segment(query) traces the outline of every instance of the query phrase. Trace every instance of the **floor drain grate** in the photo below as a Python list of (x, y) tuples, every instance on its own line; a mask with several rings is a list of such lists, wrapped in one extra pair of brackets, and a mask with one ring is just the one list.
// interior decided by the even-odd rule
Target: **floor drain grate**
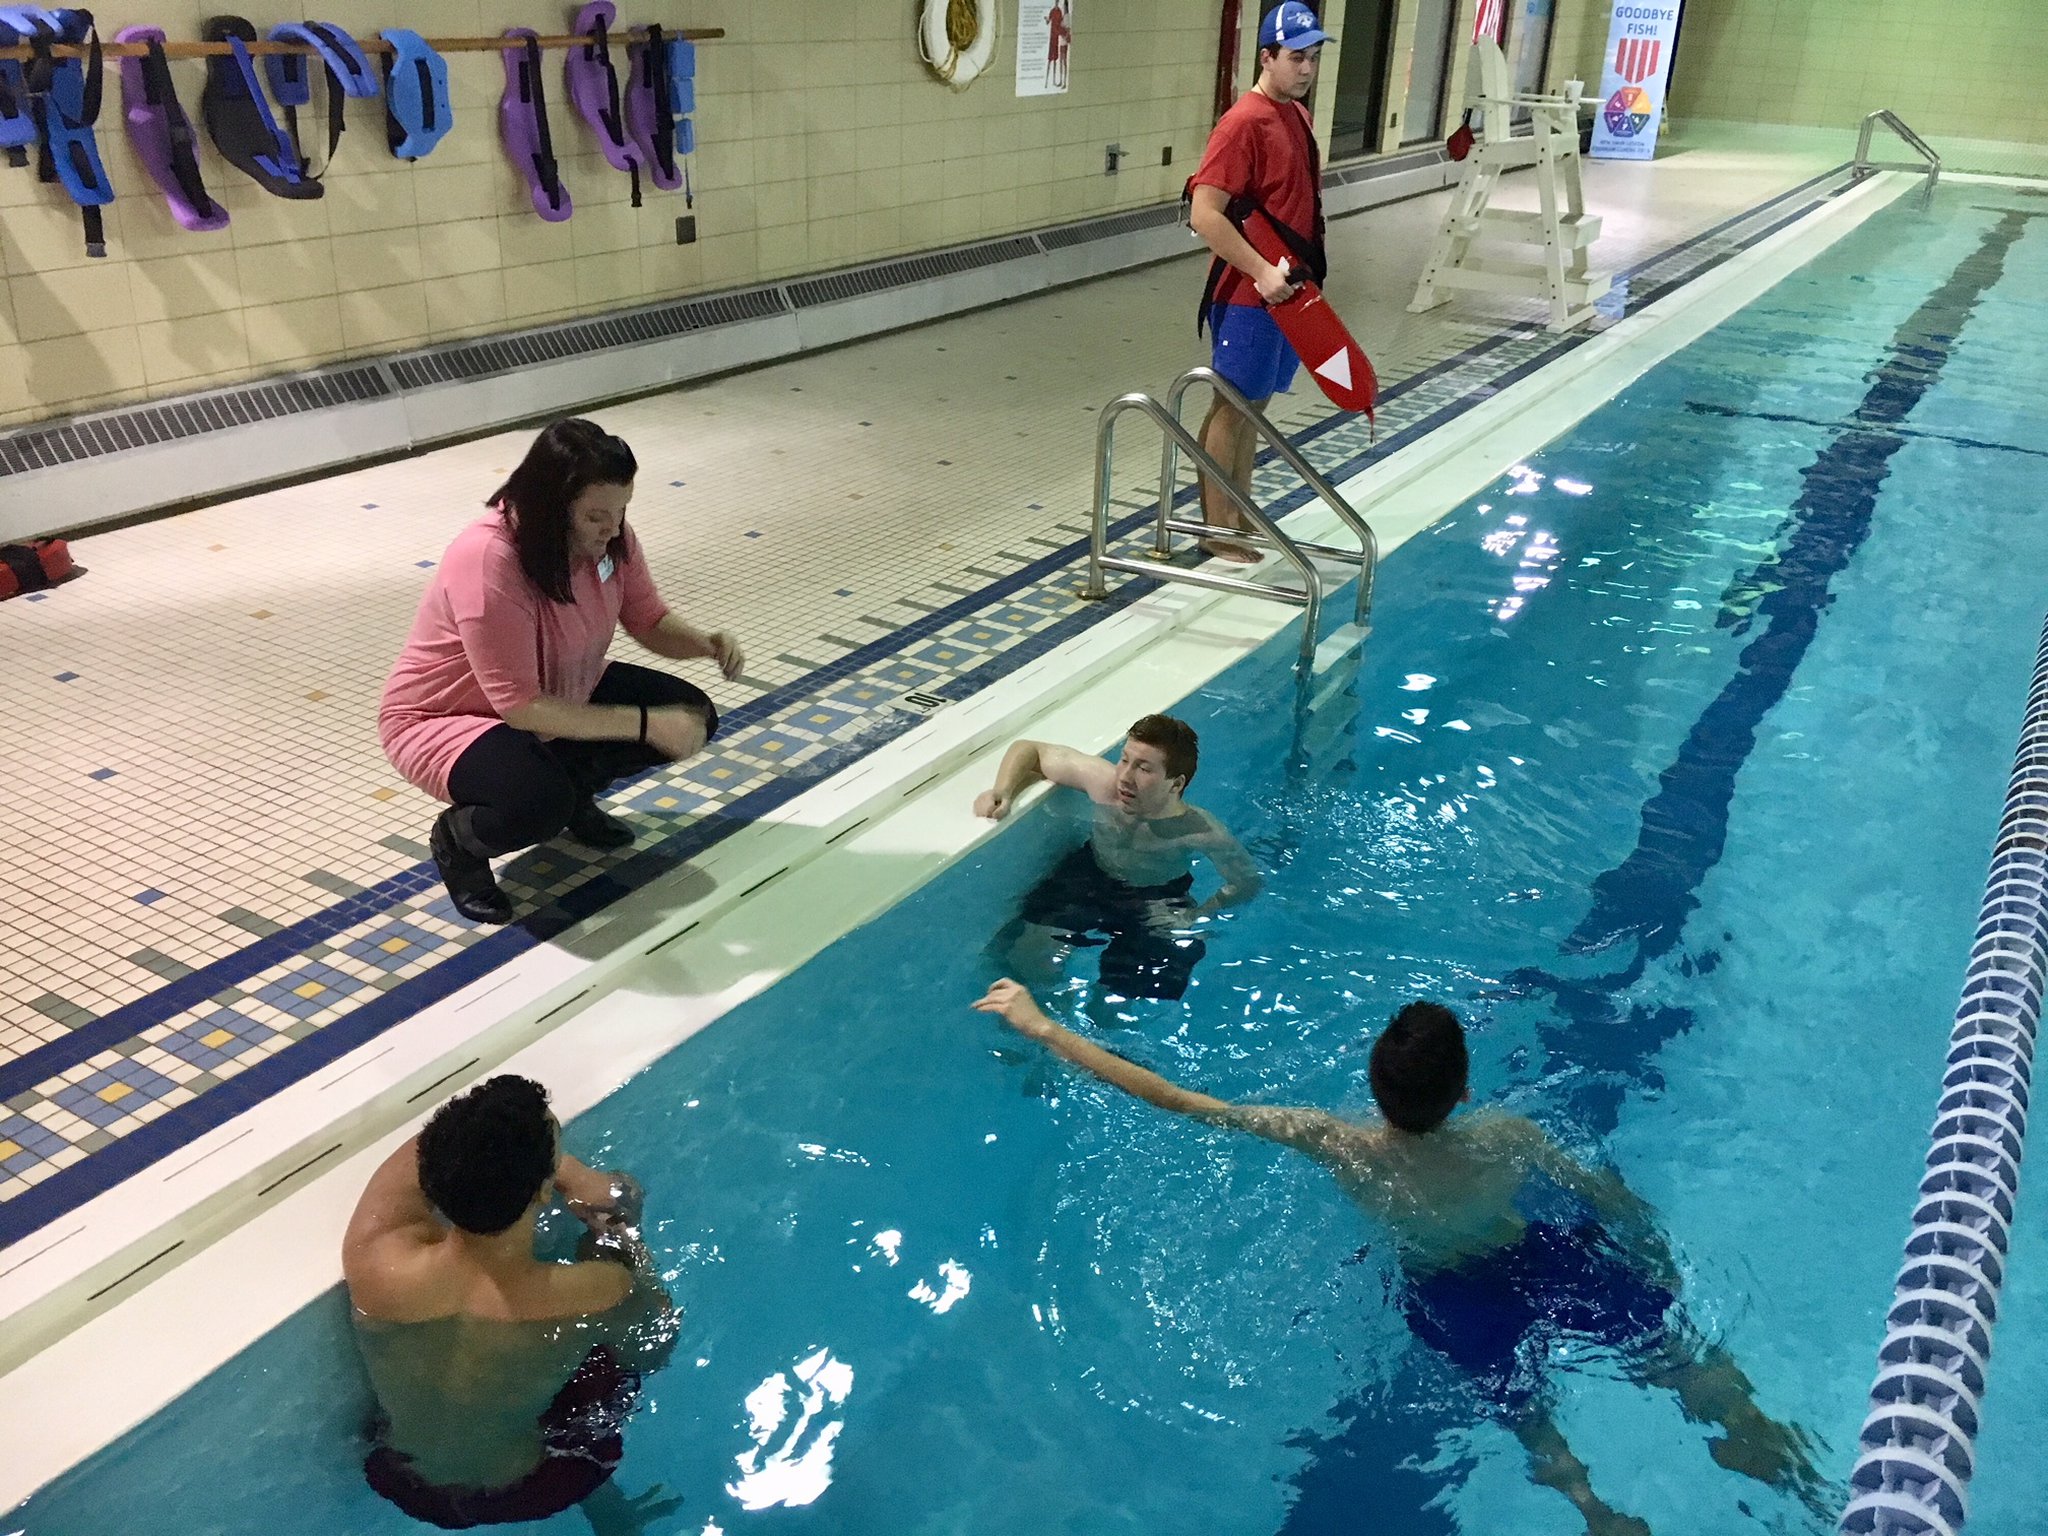
[(939, 695), (921, 691), (904, 694), (897, 702), (897, 707), (905, 709), (920, 715), (930, 715), (950, 701)]

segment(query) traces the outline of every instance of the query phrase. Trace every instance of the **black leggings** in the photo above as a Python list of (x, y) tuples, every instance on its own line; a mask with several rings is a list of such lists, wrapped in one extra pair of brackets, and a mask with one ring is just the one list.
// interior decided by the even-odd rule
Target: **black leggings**
[[(462, 751), (449, 776), (449, 795), (455, 806), (472, 808), (470, 830), (495, 856), (547, 841), (561, 831), (578, 805), (618, 779), (665, 762), (661, 753), (636, 741), (545, 739), (500, 722)], [(691, 683), (664, 672), (627, 663), (609, 662), (588, 702), (598, 705), (692, 706), (703, 712), (708, 740), (718, 727), (717, 710), (706, 694)]]

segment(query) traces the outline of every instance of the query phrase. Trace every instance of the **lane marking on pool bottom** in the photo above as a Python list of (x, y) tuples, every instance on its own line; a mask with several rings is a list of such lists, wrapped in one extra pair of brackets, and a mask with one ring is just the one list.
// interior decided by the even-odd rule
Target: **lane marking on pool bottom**
[(1691, 1022), (1687, 1008), (1639, 1004), (1618, 1018), (1613, 1001), (1641, 978), (1648, 963), (1677, 947), (1705, 877), (1724, 852), (1735, 785), (1766, 716), (1783, 698), (1816, 633), (1834, 578), (1846, 569), (1867, 538), (1892, 458), (1911, 438), (1901, 425), (1935, 383), (1980, 299), (2002, 278), (2007, 255), (2033, 215), (2007, 213), (1897, 330), (1861, 401), (1805, 471), (1778, 553), (1730, 590), (1764, 593), (1749, 611), (1724, 606), (1718, 623), (1741, 633), (1762, 624), (1738, 657), (1735, 672), (1699, 716), (1643, 809), (1637, 843), (1626, 859), (1593, 880), (1591, 909), (1563, 945), (1564, 954), (1591, 953), (1634, 938), (1634, 953), (1628, 964), (1605, 976), (1573, 979), (1529, 967), (1507, 978), (1512, 988), (1550, 991), (1563, 1020), (1554, 1043), (1600, 1071), (1582, 1089), (1579, 1123), (1600, 1135), (1613, 1128), (1629, 1080), (1640, 1080), (1654, 1051)]
[[(1617, 1018), (1614, 999), (1641, 977), (1649, 961), (1676, 946), (1704, 879), (1724, 850), (1734, 783), (1764, 718), (1784, 695), (1817, 630), (1833, 577), (1844, 570), (1865, 541), (1891, 458), (1910, 436), (1898, 426), (1936, 381), (1977, 301), (2002, 277), (2005, 258), (2032, 214), (2009, 213), (1898, 330), (1862, 401), (1803, 475), (1780, 554), (1730, 590), (1772, 587), (1750, 613), (1724, 607), (1720, 622), (1741, 632), (1760, 619), (1764, 627), (1741, 653), (1735, 673), (1701, 714), (1642, 812), (1638, 842), (1626, 860), (1594, 879), (1592, 908), (1563, 945), (1565, 953), (1589, 952), (1634, 937), (1631, 963), (1604, 978), (1570, 979), (1529, 967), (1507, 978), (1512, 994), (1549, 991), (1565, 1019), (1551, 1044), (1597, 1070), (1579, 1096), (1577, 1121), (1601, 1136), (1613, 1128), (1626, 1088), (1665, 1040), (1690, 1025), (1690, 1009), (1641, 1004)], [(1280, 1530), (1289, 1536), (1352, 1528), (1361, 1485), (1380, 1487), (1390, 1467), (1386, 1448), (1415, 1442), (1414, 1419), (1397, 1394), (1361, 1393), (1330, 1412), (1343, 1428), (1327, 1434), (1304, 1433), (1289, 1443), (1308, 1454), (1291, 1481), (1299, 1494)], [(1440, 1503), (1434, 1498), (1392, 1530), (1435, 1533), (1455, 1528)]]

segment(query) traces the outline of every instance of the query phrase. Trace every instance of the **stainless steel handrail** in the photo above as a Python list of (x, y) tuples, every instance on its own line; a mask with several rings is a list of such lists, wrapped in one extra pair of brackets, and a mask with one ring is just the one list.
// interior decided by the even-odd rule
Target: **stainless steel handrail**
[[(1309, 556), (1256, 506), (1166, 407), (1144, 392), (1131, 392), (1105, 406), (1097, 427), (1096, 482), (1085, 598), (1100, 600), (1108, 595), (1102, 573), (1112, 570), (1251, 595), (1303, 607), (1305, 616), (1301, 656), (1306, 661), (1315, 655), (1322, 592), (1319, 576)], [(1177, 446), (1205, 474), (1214, 479), (1263, 542), (1272, 544), (1303, 578), (1300, 592), (1240, 578), (1109, 556), (1106, 547), (1111, 500), (1114, 436), (1117, 420), (1133, 409), (1150, 416), (1165, 434), (1169, 454)]]
[[(1357, 553), (1328, 546), (1295, 545), (1331, 559), (1357, 565), (1360, 571), (1353, 619), (1362, 631), (1368, 629), (1378, 558), (1377, 539), (1371, 527), (1310, 462), (1238, 390), (1209, 366), (1196, 366), (1182, 373), (1171, 385), (1163, 403), (1175, 422), (1180, 423), (1185, 395), (1196, 384), (1208, 384), (1219, 398), (1245, 416), (1258, 434), (1332, 510), (1360, 544)], [(1155, 551), (1162, 559), (1171, 554), (1171, 531), (1199, 532), (1203, 529), (1175, 521), (1171, 514), (1178, 468), (1174, 440), (1169, 436), (1162, 450), (1161, 485)]]
[(1879, 109), (1868, 114), (1862, 122), (1852, 171), (1856, 173), (1880, 169), (1922, 170), (1919, 165), (1872, 162), (1869, 156), (1874, 129), (1880, 122), (1894, 131), (1907, 146), (1921, 155), (1927, 163), (1925, 169), (1930, 185), (1939, 178), (1941, 162), (1937, 153), (1891, 109)]

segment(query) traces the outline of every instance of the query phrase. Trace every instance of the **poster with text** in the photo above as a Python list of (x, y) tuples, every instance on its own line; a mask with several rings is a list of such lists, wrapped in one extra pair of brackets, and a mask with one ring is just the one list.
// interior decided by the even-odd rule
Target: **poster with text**
[(1017, 40), (1016, 94), (1020, 97), (1066, 94), (1069, 82), (1069, 56), (1075, 0), (1020, 0)]
[(1666, 90), (1680, 11), (1680, 0), (1657, 4), (1638, 0), (1619, 0), (1614, 4), (1590, 154), (1597, 158), (1652, 159), (1664, 112)]

